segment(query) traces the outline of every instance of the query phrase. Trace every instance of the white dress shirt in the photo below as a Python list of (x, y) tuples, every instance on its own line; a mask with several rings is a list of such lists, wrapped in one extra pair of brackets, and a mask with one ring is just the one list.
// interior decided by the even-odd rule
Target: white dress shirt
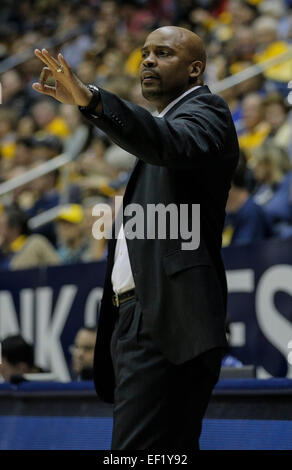
[[(121, 294), (127, 291), (135, 288), (135, 285), (130, 263), (127, 245), (122, 224), (119, 232), (115, 250), (114, 263), (111, 278), (113, 290), (116, 294)], [(155, 117), (162, 117), (179, 101), (184, 97), (201, 86), (195, 86), (188, 90), (181, 95), (166, 106), (160, 113), (155, 115)]]

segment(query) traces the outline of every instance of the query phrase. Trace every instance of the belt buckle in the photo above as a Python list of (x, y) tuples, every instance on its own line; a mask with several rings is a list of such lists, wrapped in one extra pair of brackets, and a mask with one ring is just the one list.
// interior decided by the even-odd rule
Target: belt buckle
[(118, 294), (114, 294), (112, 298), (114, 306), (119, 307), (120, 304), (119, 299), (119, 298)]

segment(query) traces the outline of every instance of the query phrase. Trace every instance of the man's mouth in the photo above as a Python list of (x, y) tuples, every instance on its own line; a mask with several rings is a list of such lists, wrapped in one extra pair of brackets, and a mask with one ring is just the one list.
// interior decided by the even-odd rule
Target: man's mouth
[(154, 78), (149, 77), (151, 78), (147, 78), (143, 79), (143, 83), (145, 84), (146, 83), (152, 83), (160, 79), (156, 78), (152, 77)]
[(159, 76), (151, 72), (146, 72), (142, 73), (142, 81), (145, 83), (149, 83), (155, 80), (159, 80), (160, 79)]

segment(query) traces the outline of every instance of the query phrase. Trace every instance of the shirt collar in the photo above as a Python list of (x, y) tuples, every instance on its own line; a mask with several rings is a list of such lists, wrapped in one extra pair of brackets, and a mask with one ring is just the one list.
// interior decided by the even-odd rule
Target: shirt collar
[(197, 85), (188, 90), (174, 100), (170, 103), (159, 113), (157, 111), (153, 114), (157, 117), (163, 117), (174, 105), (184, 97), (195, 90), (201, 86), (202, 85)]

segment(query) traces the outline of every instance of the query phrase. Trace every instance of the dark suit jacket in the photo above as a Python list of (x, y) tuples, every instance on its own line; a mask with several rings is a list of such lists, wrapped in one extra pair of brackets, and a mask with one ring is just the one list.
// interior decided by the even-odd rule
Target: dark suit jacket
[[(171, 108), (163, 118), (154, 117), (145, 109), (121, 99), (115, 95), (100, 89), (104, 113), (94, 115), (82, 112), (88, 119), (107, 134), (112, 141), (138, 158), (125, 192), (124, 204), (137, 203), (146, 209), (147, 204), (189, 204), (200, 204), (200, 244), (197, 250), (182, 250), (182, 238), (171, 239), (169, 235), (164, 239), (126, 239), (137, 294), (144, 316), (144, 320), (151, 330), (154, 343), (171, 363), (179, 364), (191, 359), (215, 347), (226, 347), (225, 322), (227, 290), (225, 272), (221, 257), (221, 237), (225, 215), (225, 207), (232, 175), (238, 160), (238, 141), (230, 112), (223, 98), (211, 93), (207, 86), (202, 86), (187, 95)], [(100, 397), (106, 401), (113, 401), (114, 378), (110, 353), (110, 341), (118, 311), (112, 304), (111, 274), (114, 258), (115, 240), (110, 240), (109, 245), (107, 270), (101, 307), (95, 354), (95, 386)], [(123, 224), (129, 220), (124, 215)]]

